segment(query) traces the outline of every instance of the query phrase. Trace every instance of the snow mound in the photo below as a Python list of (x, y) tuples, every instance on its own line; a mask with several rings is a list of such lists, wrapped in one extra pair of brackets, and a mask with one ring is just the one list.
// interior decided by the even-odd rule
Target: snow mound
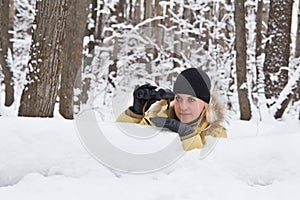
[(274, 122), (257, 126), (257, 122), (249, 122), (233, 121), (229, 129), (229, 137), (225, 139), (220, 139), (214, 148), (204, 160), (201, 156), (201, 150), (188, 151), (180, 160), (170, 167), (154, 173), (139, 175), (113, 173), (94, 160), (84, 149), (74, 127), (74, 122), (61, 119), (43, 119), (0, 117), (0, 196), (4, 199), (19, 199), (25, 197), (29, 199), (92, 199), (100, 197), (107, 199), (138, 199), (142, 198), (147, 200), (162, 199), (226, 199), (299, 199), (300, 173), (299, 169), (300, 163), (300, 127), (298, 122)]

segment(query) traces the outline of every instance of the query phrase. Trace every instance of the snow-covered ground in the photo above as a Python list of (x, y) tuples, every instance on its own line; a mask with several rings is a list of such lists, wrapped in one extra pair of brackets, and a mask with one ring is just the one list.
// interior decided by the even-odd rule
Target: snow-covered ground
[(140, 175), (113, 173), (94, 159), (81, 144), (74, 121), (57, 118), (50, 119), (7, 117), (1, 116), (0, 121), (0, 197), (5, 200), (14, 199), (47, 200), (84, 199), (135, 200), (186, 199), (241, 199), (245, 200), (272, 199), (300, 199), (300, 123), (296, 119), (283, 121), (267, 120), (263, 122), (231, 120), (228, 132), (229, 138), (220, 139), (213, 151), (204, 159), (200, 159), (200, 150), (195, 150), (188, 152), (172, 166), (164, 170)]

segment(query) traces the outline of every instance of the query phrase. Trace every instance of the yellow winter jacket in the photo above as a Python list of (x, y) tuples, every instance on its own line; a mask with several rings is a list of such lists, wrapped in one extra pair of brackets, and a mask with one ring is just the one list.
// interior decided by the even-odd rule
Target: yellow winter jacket
[[(195, 132), (189, 135), (182, 137), (181, 138), (183, 149), (187, 151), (197, 148), (202, 148), (205, 144), (205, 136), (222, 137), (227, 137), (226, 129), (220, 124), (224, 121), (225, 117), (224, 110), (220, 103), (216, 102), (214, 97), (212, 95), (212, 99), (210, 103), (207, 107), (202, 113), (197, 124), (192, 127), (195, 129)], [(161, 100), (152, 105), (148, 112), (144, 116), (138, 115), (127, 109), (123, 112), (120, 115), (117, 119), (117, 122), (126, 122), (137, 123), (147, 125), (155, 125), (151, 122), (150, 118), (155, 117), (162, 117), (177, 118), (175, 114), (173, 103), (168, 104), (168, 102), (164, 100)]]

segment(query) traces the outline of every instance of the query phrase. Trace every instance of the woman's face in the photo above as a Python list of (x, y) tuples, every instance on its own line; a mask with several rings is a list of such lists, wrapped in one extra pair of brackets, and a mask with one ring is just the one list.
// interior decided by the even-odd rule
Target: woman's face
[(181, 122), (188, 123), (193, 121), (197, 119), (200, 115), (203, 110), (206, 103), (202, 100), (193, 96), (185, 94), (176, 94), (174, 100), (174, 106), (175, 112), (177, 116)]

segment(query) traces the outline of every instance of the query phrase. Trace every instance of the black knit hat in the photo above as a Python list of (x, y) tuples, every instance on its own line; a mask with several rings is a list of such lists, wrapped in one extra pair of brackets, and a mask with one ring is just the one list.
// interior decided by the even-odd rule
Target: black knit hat
[(205, 72), (200, 69), (193, 68), (189, 68), (181, 72), (178, 76), (174, 84), (173, 88), (173, 92), (176, 94), (180, 93), (184, 94), (188, 94), (198, 98), (202, 100), (207, 103), (209, 103), (210, 99), (210, 89), (211, 85), (210, 80), (208, 76)]

